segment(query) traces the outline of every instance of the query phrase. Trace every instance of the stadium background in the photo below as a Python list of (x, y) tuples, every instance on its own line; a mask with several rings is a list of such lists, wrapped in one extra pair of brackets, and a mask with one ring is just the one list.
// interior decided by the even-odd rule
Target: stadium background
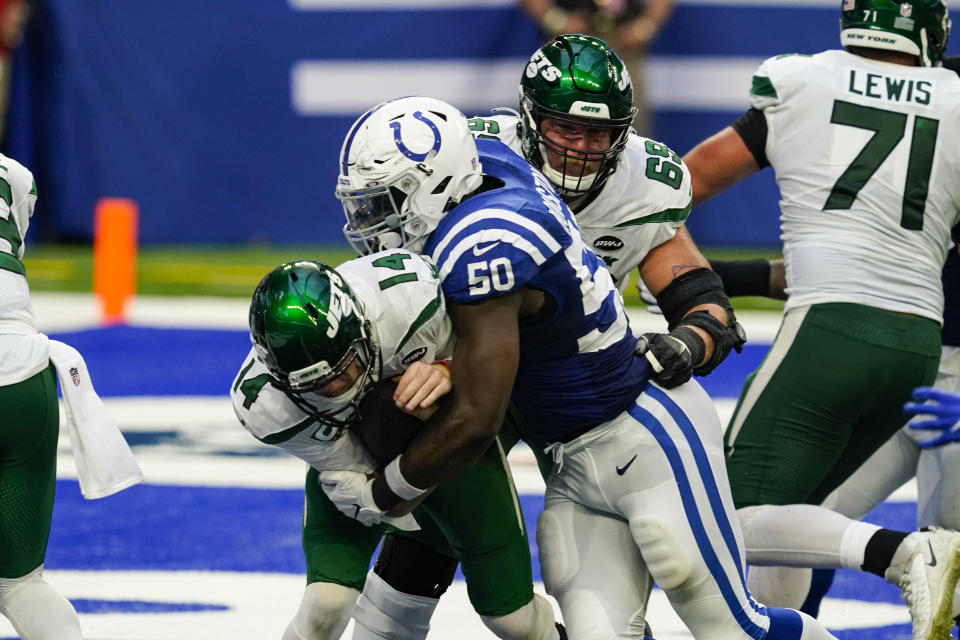
[[(75, 602), (90, 638), (276, 637), (299, 602), (303, 569), (299, 546), (302, 467), (254, 443), (233, 420), (225, 392), (249, 345), (244, 328), (245, 298), (264, 272), (286, 258), (318, 257), (334, 264), (351, 256), (340, 235), (341, 210), (332, 193), (341, 138), (356, 115), (383, 98), (420, 93), (442, 96), (471, 115), (517, 103), (516, 86), (525, 61), (540, 43), (536, 28), (508, 0), (174, 0), (155, 4), (121, 0), (46, 0), (17, 55), (5, 152), (35, 171), (40, 199), (28, 238), (25, 261), (42, 329), (83, 351), (97, 386), (144, 466), (148, 483), (103, 501), (85, 502), (79, 496), (65, 442), (47, 567), (54, 582)], [(654, 45), (649, 65), (650, 100), (656, 114), (654, 135), (681, 154), (744, 111), (751, 73), (763, 58), (783, 52), (811, 53), (838, 46), (838, 0), (678, 0), (675, 14)], [(125, 325), (100, 328), (90, 285), (94, 205), (102, 197), (130, 197), (140, 206), (138, 292), (180, 298), (137, 297)], [(777, 191), (771, 173), (764, 172), (693, 212), (689, 227), (708, 255), (777, 255)], [(824, 613), (841, 638), (908, 638), (909, 628), (895, 588), (842, 571)], [(761, 360), (776, 324), (776, 315), (758, 316), (751, 346), (708, 380), (707, 389), (727, 413), (745, 375)], [(462, 584), (458, 584), (433, 637), (490, 637), (463, 608)], [(910, 488), (870, 516), (888, 525), (910, 528), (915, 496)], [(651, 617), (659, 640), (685, 637), (659, 600)], [(540, 508), (534, 479), (526, 479), (524, 505), (531, 524)], [(738, 299), (738, 310), (779, 306)], [(516, 462), (521, 475), (530, 463), (521, 456)], [(13, 633), (0, 619), (0, 637)], [(956, 37), (948, 52), (960, 52)], [(638, 322), (659, 322), (637, 314)]]

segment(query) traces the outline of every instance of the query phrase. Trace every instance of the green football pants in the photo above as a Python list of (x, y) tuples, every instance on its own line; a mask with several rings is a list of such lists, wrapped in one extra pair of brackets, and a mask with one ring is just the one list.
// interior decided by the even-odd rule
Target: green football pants
[(0, 578), (20, 578), (43, 564), (49, 535), (55, 491), (57, 445), (59, 422), (55, 369), (50, 366), (43, 371), (22, 382), (0, 387), (0, 492)]
[(794, 309), (786, 314), (782, 326), (761, 366), (748, 377), (725, 435), (728, 474), (736, 508), (763, 504), (820, 503), (909, 419), (901, 408), (915, 386), (931, 384), (935, 378), (940, 355), (940, 327), (931, 320), (854, 304), (832, 303)]
[(416, 532), (399, 531), (384, 525), (367, 527), (339, 512), (327, 498), (318, 482), (318, 472), (311, 468), (306, 475), (306, 509), (303, 532), (303, 545), (307, 566), (307, 582), (331, 582), (361, 590), (374, 552), (383, 534), (388, 531), (415, 539), (442, 555), (458, 560), (467, 583), (468, 594), (476, 613), (487, 616), (501, 616), (516, 610), (532, 600), (533, 591), (529, 544), (516, 493), (505, 457), (496, 442), (474, 465), (436, 488), (413, 513), (422, 527)]

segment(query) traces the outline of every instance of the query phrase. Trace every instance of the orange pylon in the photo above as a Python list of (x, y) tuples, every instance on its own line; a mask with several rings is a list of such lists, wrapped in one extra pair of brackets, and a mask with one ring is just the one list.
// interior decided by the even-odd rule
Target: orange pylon
[(126, 308), (130, 297), (135, 293), (136, 282), (137, 230), (138, 210), (134, 200), (118, 198), (104, 198), (97, 202), (95, 213), (93, 276), (93, 290), (99, 300), (101, 325), (120, 324), (126, 322)]

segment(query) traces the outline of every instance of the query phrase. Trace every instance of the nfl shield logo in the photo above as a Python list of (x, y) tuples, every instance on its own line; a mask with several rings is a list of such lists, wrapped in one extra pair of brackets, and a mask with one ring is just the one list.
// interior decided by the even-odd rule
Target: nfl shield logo
[(900, 4), (900, 15), (904, 17), (911, 17), (912, 13), (912, 4)]
[(69, 371), (71, 378), (73, 382), (74, 386), (79, 386), (80, 382), (79, 370), (75, 367), (71, 367)]
[(855, 7), (856, 0), (845, 0), (843, 1), (842, 10), (844, 11), (853, 10)]

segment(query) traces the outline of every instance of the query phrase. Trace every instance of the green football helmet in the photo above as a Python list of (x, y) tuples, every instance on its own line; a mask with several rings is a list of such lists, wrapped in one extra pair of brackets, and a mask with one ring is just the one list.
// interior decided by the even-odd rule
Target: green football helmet
[(933, 66), (939, 64), (945, 49), (951, 26), (946, 3), (942, 0), (842, 0), (841, 41), (844, 48), (859, 47), (882, 49), (902, 52), (917, 56), (922, 66)]
[[(523, 154), (528, 161), (545, 173), (568, 203), (599, 190), (616, 168), (620, 153), (627, 143), (636, 109), (633, 103), (633, 92), (629, 74), (622, 61), (606, 43), (598, 38), (579, 34), (560, 34), (532, 55), (526, 67), (520, 83), (520, 116), (519, 131)], [(545, 141), (540, 124), (547, 117), (592, 128), (609, 128), (611, 135), (611, 146), (604, 152), (586, 152), (550, 141), (550, 147), (563, 155), (562, 169), (554, 169), (547, 161)], [(595, 173), (584, 174), (587, 161), (600, 164)]]
[[(272, 383), (308, 414), (327, 422), (347, 422), (350, 417), (356, 418), (356, 407), (363, 395), (380, 377), (380, 351), (372, 336), (371, 325), (364, 315), (363, 308), (344, 279), (332, 267), (310, 260), (301, 260), (283, 264), (269, 272), (258, 285), (253, 295), (249, 315), (250, 332), (256, 353), (269, 370)], [(334, 403), (319, 401), (309, 402), (303, 395), (321, 388), (345, 372), (354, 361), (360, 364), (362, 373), (354, 386)], [(317, 408), (325, 405), (336, 408), (324, 410)]]

